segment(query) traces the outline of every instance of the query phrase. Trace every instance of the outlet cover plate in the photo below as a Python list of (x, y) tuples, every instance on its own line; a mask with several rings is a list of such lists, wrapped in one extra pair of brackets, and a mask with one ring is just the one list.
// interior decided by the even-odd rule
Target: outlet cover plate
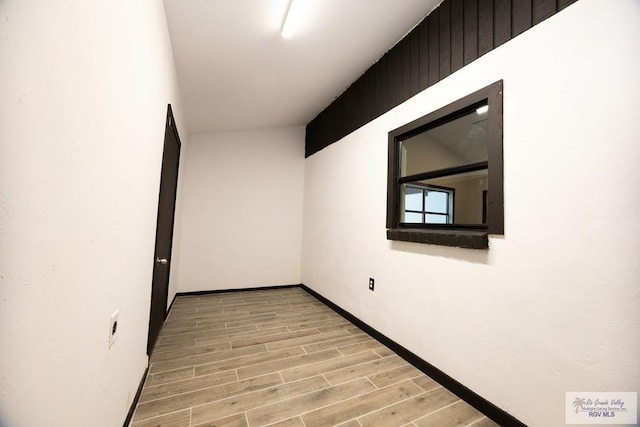
[(369, 290), (374, 291), (374, 286), (375, 282), (373, 278), (369, 278)]
[(118, 322), (119, 318), (119, 311), (115, 311), (110, 318), (109, 335), (109, 348), (111, 348), (116, 341), (117, 335), (117, 330), (119, 326)]

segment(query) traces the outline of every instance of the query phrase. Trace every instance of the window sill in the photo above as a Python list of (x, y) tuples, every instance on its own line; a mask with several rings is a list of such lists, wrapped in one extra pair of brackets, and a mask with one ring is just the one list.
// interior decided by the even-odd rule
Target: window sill
[(400, 228), (394, 229), (387, 229), (387, 239), (390, 240), (420, 243), (449, 246), (476, 249), (488, 249), (488, 231), (456, 230), (410, 229)]

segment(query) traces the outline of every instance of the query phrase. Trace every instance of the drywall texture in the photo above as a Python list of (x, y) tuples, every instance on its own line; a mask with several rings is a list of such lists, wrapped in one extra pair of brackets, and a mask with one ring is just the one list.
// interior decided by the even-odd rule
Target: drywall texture
[[(0, 1), (0, 48), (2, 65), (0, 75), (0, 299), (0, 426), (122, 426), (147, 362), (146, 350), (158, 193), (167, 104), (172, 103), (178, 124), (182, 123), (180, 100), (162, 2), (134, 2), (123, 0), (102, 2), (62, 1)], [(108, 350), (109, 319), (117, 309), (120, 321), (115, 344)]]
[[(640, 344), (640, 216), (639, 123), (640, 57), (631, 53), (640, 50), (640, 3), (629, 0), (605, 4), (596, 0), (582, 0), (490, 53), (306, 160), (303, 247), (303, 282), (527, 424), (538, 426), (565, 425), (565, 391), (638, 391)], [(499, 79), (504, 79), (504, 142), (505, 236), (491, 236), (487, 251), (385, 241), (387, 132), (462, 97)], [(367, 289), (368, 277), (376, 278), (375, 293)]]
[(178, 290), (182, 292), (253, 287), (300, 283), (304, 164), (304, 127), (254, 130), (191, 135), (185, 160), (184, 175), (181, 187), (183, 193), (178, 280)]

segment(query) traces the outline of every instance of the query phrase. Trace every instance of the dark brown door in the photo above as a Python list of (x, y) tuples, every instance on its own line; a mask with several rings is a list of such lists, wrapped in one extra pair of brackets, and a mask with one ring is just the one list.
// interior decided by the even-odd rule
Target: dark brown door
[(170, 104), (167, 113), (160, 185), (155, 248), (153, 276), (147, 354), (150, 355), (166, 316), (171, 255), (178, 173), (180, 150), (181, 145)]

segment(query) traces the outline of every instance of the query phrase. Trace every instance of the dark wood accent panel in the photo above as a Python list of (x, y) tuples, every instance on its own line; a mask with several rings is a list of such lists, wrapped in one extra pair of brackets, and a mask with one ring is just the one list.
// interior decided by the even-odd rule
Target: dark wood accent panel
[(360, 79), (360, 84), (357, 88), (354, 98), (354, 108), (360, 111), (359, 118), (359, 123), (357, 127), (359, 127), (367, 123), (372, 120), (372, 111), (375, 100), (375, 95), (374, 86), (371, 80), (371, 68), (364, 73)]
[(390, 94), (392, 100), (392, 104), (394, 107), (398, 105), (403, 102), (403, 90), (402, 86), (403, 82), (403, 78), (402, 74), (403, 70), (402, 43), (403, 42), (399, 42), (393, 49), (394, 86)]
[(511, 39), (511, 0), (494, 0), (494, 48), (503, 44)]
[(387, 108), (386, 109), (387, 111), (391, 109), (395, 106), (394, 99), (399, 89), (396, 87), (395, 70), (395, 58), (397, 49), (392, 49), (385, 55), (387, 56), (386, 67), (386, 77), (387, 82), (386, 95), (387, 102), (386, 103)]
[(369, 98), (368, 94), (365, 90), (365, 79), (363, 78), (357, 80), (353, 85), (353, 92), (351, 108), (352, 108), (351, 114), (353, 115), (354, 126), (358, 128), (363, 125), (367, 122), (367, 108), (359, 108), (356, 104), (356, 100), (361, 100), (366, 106), (369, 102)]
[(428, 25), (429, 51), (429, 66), (428, 77), (429, 87), (439, 81), (439, 25), (438, 8), (427, 17)]
[(419, 32), (414, 31), (410, 33), (410, 89), (411, 87), (410, 94), (411, 96), (415, 95), (420, 92), (420, 41)]
[(388, 91), (388, 95), (390, 99), (392, 108), (398, 105), (402, 102), (402, 72), (403, 68), (402, 59), (401, 43), (399, 43), (391, 49), (392, 56), (389, 64), (391, 83)]
[(462, 68), (464, 64), (464, 29), (463, 0), (450, 0), (451, 8), (450, 9), (451, 29), (451, 71), (452, 73)]
[(450, 6), (450, 2), (443, 2), (439, 8), (439, 70), (440, 68), (439, 77), (441, 80), (451, 74), (451, 27)]
[(354, 103), (355, 91), (355, 85), (351, 85), (350, 90), (345, 91), (342, 119), (340, 125), (340, 138), (344, 137), (350, 133), (350, 127), (355, 125)]
[(366, 88), (368, 95), (369, 93), (368, 114), (367, 123), (373, 120), (379, 116), (378, 109), (377, 88), (378, 87), (377, 76), (374, 68), (370, 68), (366, 74), (366, 81), (367, 83)]
[(558, 12), (562, 10), (568, 6), (576, 2), (578, 0), (557, 0), (557, 10)]
[(336, 112), (333, 118), (328, 121), (328, 131), (332, 139), (340, 140), (340, 134), (341, 124), (343, 120), (344, 105), (346, 100), (344, 96), (340, 96), (335, 100), (336, 108)]
[(512, 0), (512, 38), (516, 36), (530, 28), (532, 24), (532, 0)]
[(429, 32), (428, 23), (426, 19), (416, 28), (419, 35), (420, 41), (420, 90), (426, 89), (429, 85), (428, 76), (429, 78)]
[(533, 0), (532, 15), (532, 20), (533, 26), (541, 22), (545, 19), (553, 15), (556, 11), (556, 0)]
[(501, 45), (578, 0), (445, 0), (436, 9), (372, 66), (350, 87), (319, 114), (307, 125), (305, 149), (307, 157), (338, 140), (358, 128), (460, 69), (479, 57)]
[(401, 79), (402, 95), (400, 101), (401, 102), (411, 97), (411, 41), (410, 37), (406, 37), (400, 42), (401, 50)]
[(464, 65), (466, 65), (478, 58), (478, 0), (464, 0), (464, 48)]
[(388, 101), (387, 91), (388, 73), (388, 68), (387, 63), (389, 62), (389, 58), (388, 54), (381, 58), (381, 59), (377, 64), (378, 69), (376, 74), (378, 85), (377, 89), (378, 97), (378, 107), (381, 114), (390, 109), (390, 104)]
[(325, 139), (319, 128), (318, 124), (319, 115), (311, 122), (306, 126), (305, 131), (305, 156), (309, 156), (314, 153), (322, 149), (321, 145), (321, 141)]
[(493, 0), (479, 0), (478, 5), (478, 56), (481, 56), (487, 53), (493, 49), (494, 41), (494, 9)]

